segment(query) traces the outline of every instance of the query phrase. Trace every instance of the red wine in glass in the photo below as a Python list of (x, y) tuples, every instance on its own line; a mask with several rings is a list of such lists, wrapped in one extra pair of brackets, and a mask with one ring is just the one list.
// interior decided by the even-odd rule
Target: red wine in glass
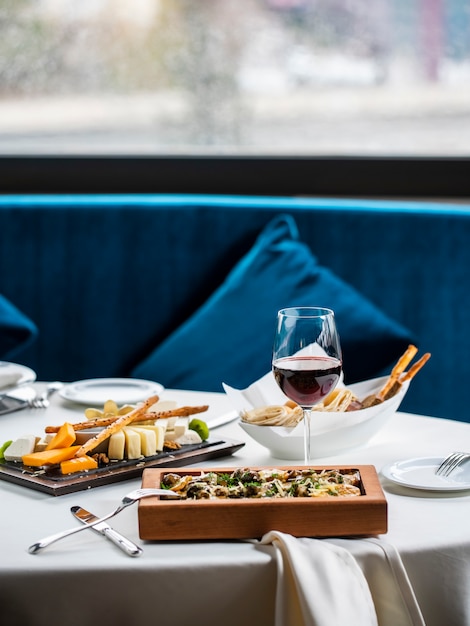
[(273, 373), (278, 385), (286, 396), (302, 407), (311, 407), (320, 402), (334, 389), (340, 377), (341, 371), (341, 362), (337, 359), (330, 357), (300, 356), (293, 356), (278, 359), (273, 362)]
[(334, 312), (330, 309), (323, 307), (290, 307), (278, 311), (272, 358), (272, 371), (277, 384), (286, 396), (297, 403), (303, 410), (305, 464), (309, 465), (311, 461), (311, 441), (310, 428), (312, 407), (322, 401), (335, 387), (339, 380), (342, 368), (342, 359), (340, 341), (336, 326)]

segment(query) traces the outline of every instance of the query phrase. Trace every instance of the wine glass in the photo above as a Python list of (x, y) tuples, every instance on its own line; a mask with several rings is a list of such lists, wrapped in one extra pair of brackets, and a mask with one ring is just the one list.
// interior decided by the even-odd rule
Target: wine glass
[(339, 337), (336, 326), (334, 313), (331, 309), (320, 307), (292, 307), (283, 309), (278, 312), (272, 359), (272, 370), (277, 383), (286, 396), (300, 405), (303, 411), (305, 465), (311, 464), (311, 441), (310, 432), (312, 407), (321, 401), (334, 389), (339, 380), (342, 368), (342, 357)]

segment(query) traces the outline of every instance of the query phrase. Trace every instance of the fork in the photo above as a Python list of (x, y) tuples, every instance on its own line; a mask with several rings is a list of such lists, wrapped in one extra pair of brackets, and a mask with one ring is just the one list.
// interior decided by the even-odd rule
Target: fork
[(147, 488), (143, 489), (138, 489), (131, 492), (124, 496), (119, 506), (112, 512), (103, 517), (96, 520), (90, 523), (51, 535), (31, 545), (28, 549), (29, 554), (35, 554), (57, 541), (76, 533), (92, 527), (113, 517), (119, 513), (125, 508), (133, 504), (143, 498), (154, 496), (167, 496), (180, 498), (180, 495), (170, 490), (153, 488)]
[(47, 408), (50, 403), (49, 399), (50, 395), (64, 386), (64, 384), (58, 381), (51, 383), (47, 385), (46, 389), (40, 394), (36, 396), (28, 401), (28, 406), (32, 408)]
[(443, 476), (447, 477), (458, 467), (466, 460), (470, 458), (470, 453), (464, 452), (453, 452), (444, 459), (437, 469), (435, 473), (437, 475)]

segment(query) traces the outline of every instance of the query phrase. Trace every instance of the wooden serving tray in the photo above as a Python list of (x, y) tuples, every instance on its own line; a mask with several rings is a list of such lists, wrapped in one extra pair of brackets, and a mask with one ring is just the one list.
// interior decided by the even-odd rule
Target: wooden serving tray
[[(360, 471), (362, 495), (354, 497), (221, 499), (187, 500), (161, 499), (157, 496), (139, 501), (138, 512), (140, 538), (146, 540), (190, 540), (258, 538), (273, 529), (299, 537), (367, 536), (387, 533), (387, 502), (379, 481), (375, 467), (371, 465), (347, 466), (322, 466), (312, 466), (314, 470), (331, 469)], [(179, 468), (169, 470), (159, 469), (147, 469), (143, 472), (142, 487), (160, 487), (161, 476), (169, 472), (185, 475), (196, 475), (207, 471), (229, 473), (238, 468), (225, 468), (189, 469)], [(277, 469), (305, 469), (305, 466), (282, 466)], [(255, 467), (250, 469), (276, 469)]]

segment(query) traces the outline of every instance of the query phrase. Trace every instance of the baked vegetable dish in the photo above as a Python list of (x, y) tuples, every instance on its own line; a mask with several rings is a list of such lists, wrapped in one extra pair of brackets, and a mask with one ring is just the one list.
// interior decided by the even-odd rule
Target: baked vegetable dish
[(306, 498), (329, 497), (352, 497), (362, 495), (360, 473), (355, 470), (340, 470), (334, 469), (316, 470), (307, 468), (303, 469), (282, 470), (278, 469), (265, 469), (255, 470), (247, 468), (240, 468), (229, 473), (221, 472), (203, 472), (199, 475), (174, 473), (169, 472), (163, 475), (161, 481), (161, 487), (177, 492), (184, 499), (266, 498)]

